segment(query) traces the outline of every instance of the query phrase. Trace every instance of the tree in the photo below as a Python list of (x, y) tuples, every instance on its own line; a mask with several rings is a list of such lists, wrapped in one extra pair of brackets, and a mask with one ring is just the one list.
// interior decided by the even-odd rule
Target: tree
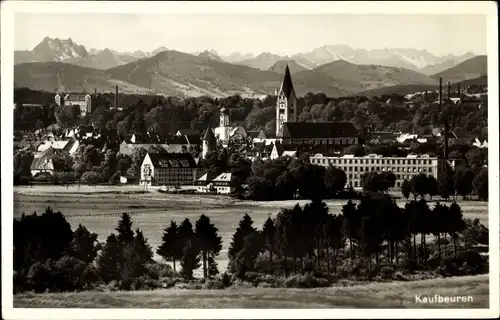
[(277, 235), (276, 228), (273, 221), (270, 216), (269, 216), (267, 220), (265, 222), (262, 229), (262, 232), (264, 248), (269, 252), (269, 261), (270, 269), (269, 269), (272, 274), (273, 270), (273, 253), (276, 249), (277, 239)]
[(344, 235), (349, 239), (349, 243), (350, 257), (351, 259), (355, 257), (355, 244), (359, 237), (359, 232), (361, 221), (359, 213), (356, 209), (356, 205), (350, 200), (342, 207), (343, 223), (343, 227)]
[(407, 201), (412, 191), (412, 186), (410, 182), (406, 179), (402, 182), (401, 186), (401, 190), (404, 197), (405, 199), (406, 197)]
[(345, 239), (343, 231), (343, 216), (339, 215), (328, 215), (327, 222), (327, 241), (328, 245), (327, 252), (327, 272), (330, 273), (330, 261), (329, 252), (331, 248), (333, 251), (334, 267), (334, 274), (336, 271), (336, 263), (337, 251), (345, 247)]
[(483, 168), (478, 172), (474, 178), (473, 183), (474, 190), (477, 196), (481, 199), (485, 201), (489, 200), (488, 199), (488, 169)]
[(472, 170), (462, 167), (458, 167), (455, 172), (453, 179), (454, 179), (454, 187), (458, 195), (462, 195), (465, 200), (469, 194), (473, 192), (473, 184), (474, 174)]
[(176, 270), (176, 261), (181, 258), (180, 250), (178, 248), (178, 228), (176, 222), (172, 220), (169, 227), (165, 228), (162, 237), (162, 241), (161, 245), (157, 249), (156, 253), (167, 261), (172, 261), (173, 265), (174, 273)]
[(97, 259), (97, 267), (98, 273), (100, 277), (104, 282), (108, 283), (113, 280), (117, 280), (120, 279), (123, 261), (123, 256), (122, 249), (121, 245), (116, 236), (112, 233), (107, 237), (106, 242), (103, 247)]
[(427, 179), (427, 193), (429, 194), (431, 201), (432, 199), (432, 197), (438, 194), (438, 183), (435, 177), (433, 176), (428, 176)]
[(232, 237), (229, 247), (228, 252), (228, 256), (230, 260), (234, 260), (237, 256), (239, 251), (243, 248), (244, 240), (245, 237), (252, 232), (254, 232), (257, 230), (253, 226), (253, 221), (250, 216), (246, 213), (240, 221), (238, 226), (235, 232)]
[(204, 278), (209, 277), (208, 262), (209, 257), (215, 258), (220, 252), (222, 248), (222, 240), (218, 233), (218, 229), (211, 223), (210, 218), (203, 214), (202, 214), (195, 224), (195, 237), (197, 238), (197, 242), (201, 251), (202, 257)]
[(421, 196), (422, 200), (424, 197), (424, 195), (428, 193), (427, 184), (427, 177), (425, 174), (421, 173), (411, 178), (412, 192), (416, 200), (417, 195)]
[(441, 258), (441, 234), (445, 232), (447, 223), (446, 219), (448, 215), (447, 210), (448, 212), (448, 207), (444, 206), (437, 202), (432, 212), (432, 222), (430, 225), (432, 230), (432, 234), (437, 237), (438, 250), (439, 258)]
[(456, 241), (458, 237), (458, 233), (465, 229), (465, 223), (463, 219), (463, 214), (461, 209), (459, 205), (455, 202), (453, 202), (448, 209), (448, 219), (447, 223), (449, 224), (449, 233), (452, 238), (454, 247), (454, 254), (456, 257)]
[(86, 184), (88, 185), (95, 186), (99, 181), (99, 177), (98, 173), (89, 171), (90, 172), (85, 172), (81, 177), (81, 182)]
[(183, 254), (180, 262), (182, 269), (181, 273), (184, 279), (189, 280), (193, 279), (193, 271), (197, 269), (201, 266), (200, 261), (200, 251), (199, 247), (196, 242), (196, 239), (192, 238), (185, 243), (183, 250)]
[(396, 176), (393, 172), (389, 171), (383, 171), (378, 177), (379, 190), (383, 192), (387, 192), (389, 189), (394, 187), (396, 182)]
[(74, 257), (88, 264), (96, 258), (99, 248), (97, 241), (98, 235), (95, 233), (90, 233), (85, 227), (80, 224), (73, 234), (73, 239), (71, 244)]
[(444, 172), (438, 178), (438, 194), (446, 200), (450, 197), (450, 196), (455, 194), (454, 182), (453, 175), (454, 177), (453, 171), (450, 166), (446, 166)]
[(145, 273), (145, 264), (152, 262), (153, 253), (151, 248), (146, 239), (145, 239), (141, 230), (137, 229), (136, 232), (136, 236), (133, 238), (132, 242), (126, 243), (123, 249), (124, 264), (123, 265), (121, 275), (122, 279), (126, 284), (128, 286), (133, 278), (137, 278)]
[(123, 213), (121, 219), (118, 223), (117, 227), (115, 229), (118, 233), (118, 234), (117, 238), (120, 243), (126, 244), (132, 242), (134, 238), (134, 233), (132, 229), (132, 221), (128, 213)]
[(325, 171), (324, 180), (326, 191), (328, 195), (334, 196), (344, 189), (347, 181), (347, 177), (346, 173), (342, 170), (338, 168), (332, 167), (334, 166), (329, 166)]
[(243, 278), (247, 271), (253, 271), (254, 267), (255, 260), (263, 248), (262, 237), (261, 233), (257, 231), (253, 231), (244, 237), (242, 249), (238, 253), (233, 267), (238, 277)]

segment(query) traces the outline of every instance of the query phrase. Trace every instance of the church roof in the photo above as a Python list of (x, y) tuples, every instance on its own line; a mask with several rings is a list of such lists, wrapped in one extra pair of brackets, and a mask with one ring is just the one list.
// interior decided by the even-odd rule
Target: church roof
[(292, 83), (290, 71), (288, 65), (286, 65), (284, 78), (282, 84), (281, 88), (283, 91), (286, 98), (289, 98), (292, 93), (293, 91), (294, 93), (293, 83)]
[(286, 138), (298, 139), (303, 138), (332, 138), (351, 137), (355, 137), (359, 134), (353, 124), (349, 122), (323, 122), (319, 123), (309, 122), (285, 122), (283, 125), (283, 137)]
[(204, 135), (203, 140), (208, 142), (210, 144), (216, 144), (216, 139), (214, 134), (210, 125), (209, 125)]

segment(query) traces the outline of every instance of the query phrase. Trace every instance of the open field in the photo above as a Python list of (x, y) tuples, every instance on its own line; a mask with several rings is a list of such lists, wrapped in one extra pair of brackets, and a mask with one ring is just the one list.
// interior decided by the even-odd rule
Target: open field
[[(58, 293), (34, 294), (30, 293), (14, 295), (14, 308), (177, 308), (489, 308), (489, 300), (488, 275), (461, 277), (407, 282), (373, 283), (348, 287), (337, 287), (310, 289), (290, 289), (256, 288), (216, 290), (192, 290), (164, 289), (152, 291)], [(436, 294), (442, 296), (472, 296), (472, 301), (467, 303), (429, 304), (416, 303), (415, 295), (434, 297)]]
[[(224, 271), (227, 265), (227, 251), (231, 237), (243, 215), (247, 213), (252, 217), (255, 226), (260, 228), (269, 215), (275, 216), (283, 207), (291, 207), (298, 202), (302, 205), (309, 201), (303, 200), (273, 201), (269, 202), (242, 201), (225, 196), (195, 195), (180, 195), (160, 193), (151, 189), (148, 193), (130, 194), (144, 189), (138, 186), (116, 187), (104, 187), (73, 186), (68, 188), (60, 186), (37, 186), (32, 188), (28, 187), (14, 187), (14, 217), (19, 217), (23, 212), (29, 214), (35, 211), (41, 213), (48, 206), (63, 213), (73, 228), (81, 224), (91, 231), (97, 233), (100, 241), (104, 241), (109, 234), (114, 231), (122, 212), (126, 212), (130, 214), (133, 220), (133, 228), (140, 228), (155, 250), (159, 246), (164, 228), (174, 219), (179, 223), (185, 218), (189, 218), (193, 224), (201, 214), (206, 214), (219, 230), (223, 241), (223, 248), (218, 260), (219, 270)], [(488, 226), (488, 203), (475, 201), (459, 201), (466, 218), (479, 218), (484, 225)], [(325, 200), (331, 213), (339, 214), (346, 200)], [(404, 206), (405, 200), (399, 198), (397, 202), (400, 206)]]

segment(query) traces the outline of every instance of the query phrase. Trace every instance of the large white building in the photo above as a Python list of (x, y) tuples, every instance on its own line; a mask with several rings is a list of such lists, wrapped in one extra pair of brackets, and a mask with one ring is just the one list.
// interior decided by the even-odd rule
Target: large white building
[(327, 167), (332, 166), (342, 169), (347, 174), (347, 184), (354, 188), (358, 188), (362, 187), (361, 176), (366, 173), (371, 172), (381, 173), (387, 171), (393, 172), (396, 177), (396, 182), (395, 187), (400, 187), (404, 179), (409, 180), (414, 176), (423, 173), (429, 176), (432, 176), (437, 179), (444, 173), (448, 164), (454, 168), (454, 161), (447, 162), (444, 158), (432, 157), (425, 155), (419, 156), (409, 155), (406, 157), (384, 157), (377, 155), (370, 155), (362, 157), (356, 157), (348, 155), (340, 157), (325, 157), (319, 153), (309, 158), (311, 163)]
[(56, 94), (55, 98), (55, 103), (59, 106), (70, 106), (77, 105), (80, 109), (80, 114), (82, 118), (88, 113), (90, 114), (92, 110), (92, 103), (91, 105), (92, 99), (89, 94)]

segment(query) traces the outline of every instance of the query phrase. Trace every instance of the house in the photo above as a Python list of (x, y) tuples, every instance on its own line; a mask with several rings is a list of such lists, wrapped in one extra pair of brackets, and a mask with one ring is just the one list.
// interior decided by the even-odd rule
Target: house
[(89, 94), (56, 94), (55, 99), (55, 103), (59, 106), (70, 106), (77, 105), (80, 109), (80, 114), (83, 118), (86, 114), (90, 114), (92, 111), (92, 107), (91, 103), (92, 99)]
[(374, 144), (381, 144), (395, 142), (396, 138), (397, 138), (397, 134), (392, 132), (369, 132), (367, 135), (367, 142)]
[(253, 144), (254, 143), (261, 143), (265, 141), (266, 140), (266, 136), (263, 130), (258, 130), (254, 131), (248, 131), (247, 134), (248, 138), (250, 138)]
[(276, 143), (274, 145), (270, 155), (270, 159), (274, 160), (282, 156), (286, 156), (295, 157), (297, 156), (297, 145), (285, 144)]
[(213, 186), (216, 190), (217, 193), (222, 194), (229, 194), (233, 192), (234, 192), (235, 188), (234, 184), (231, 179), (233, 175), (229, 172), (230, 173), (223, 173), (218, 176), (214, 179), (212, 181)]
[(396, 138), (396, 140), (397, 142), (402, 144), (406, 142), (408, 141), (406, 140), (416, 140), (418, 138), (418, 134), (412, 134), (404, 133), (400, 135)]
[(140, 185), (161, 185), (163, 186), (170, 185), (176, 186), (179, 185), (191, 185), (200, 177), (196, 176), (202, 171), (198, 171), (198, 167), (196, 161), (190, 153), (157, 153), (153, 154), (148, 152), (143, 161), (141, 167), (141, 172)]
[(358, 132), (352, 123), (348, 122), (322, 122), (318, 123), (308, 122), (285, 122), (282, 126), (282, 131), (280, 134), (283, 144), (320, 144), (340, 146), (347, 146), (357, 144), (359, 143)]
[(46, 172), (52, 175), (56, 172), (62, 170), (62, 165), (59, 161), (54, 161), (56, 157), (65, 156), (63, 151), (59, 149), (49, 148), (41, 152), (35, 154), (30, 168), (32, 176), (35, 177), (42, 172)]
[(132, 156), (135, 150), (141, 148), (148, 150), (152, 147), (154, 146), (158, 146), (164, 149), (166, 152), (171, 153), (185, 153), (189, 152), (187, 146), (180, 145), (154, 144), (129, 143), (128, 143), (124, 141), (120, 144), (119, 149), (119, 153), (124, 154), (126, 154)]

